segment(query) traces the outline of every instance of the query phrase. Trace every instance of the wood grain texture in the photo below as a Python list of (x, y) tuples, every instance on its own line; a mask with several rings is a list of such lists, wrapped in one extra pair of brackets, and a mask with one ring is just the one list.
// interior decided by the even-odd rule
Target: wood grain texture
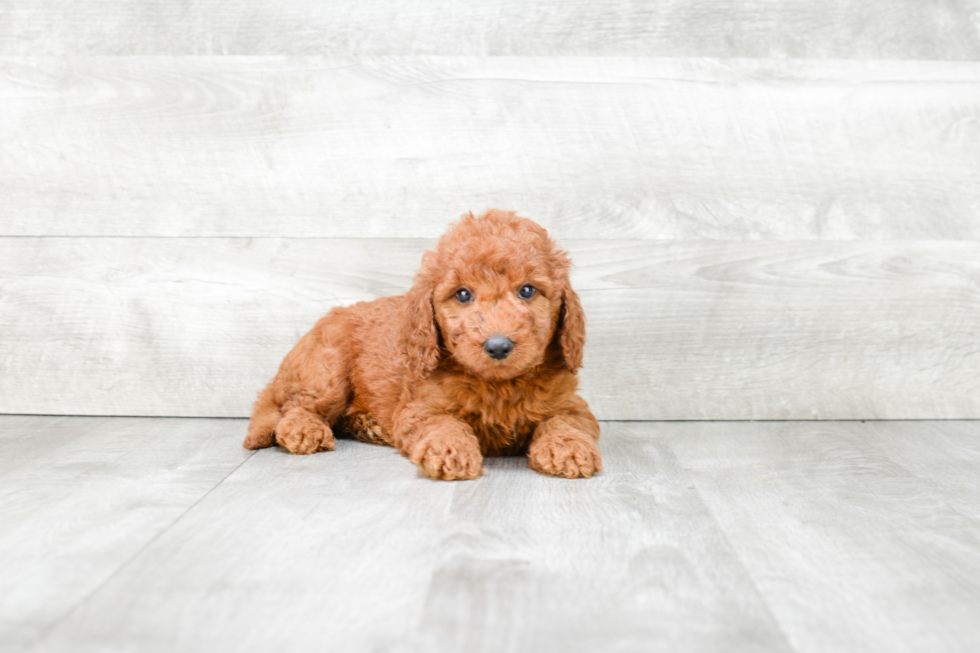
[(860, 429), (860, 437), (884, 457), (930, 483), (932, 487), (930, 492), (948, 506), (963, 515), (980, 523), (980, 492), (976, 490), (980, 460), (980, 422), (897, 422), (887, 427)]
[[(795, 651), (975, 651), (980, 644), (976, 616), (980, 611), (980, 522), (953, 509), (935, 485), (957, 484), (957, 493), (964, 497), (976, 493), (975, 479), (966, 483), (935, 465), (923, 479), (885, 456), (893, 427), (890, 423), (845, 424), (835, 423), (706, 423), (629, 426), (638, 437), (647, 432), (665, 438), (751, 576)], [(930, 437), (944, 425), (928, 424), (917, 439), (919, 448), (936, 448), (935, 459), (944, 459), (948, 443)], [(886, 447), (881, 449), (868, 443), (868, 435)], [(980, 473), (974, 458), (973, 479)], [(976, 437), (978, 423), (968, 425)]]
[(606, 449), (612, 470), (591, 481), (570, 481), (537, 475), (519, 458), (492, 460), (485, 477), (470, 483), (442, 483), (423, 478), (391, 449), (342, 440), (334, 452), (299, 458), (273, 449), (259, 452), (44, 638), (39, 651), (266, 651), (276, 649), (295, 651), (526, 651), (647, 650), (650, 644), (668, 644), (675, 650), (787, 651), (785, 640), (683, 472), (651, 438), (625, 438), (613, 434)]
[(575, 249), (578, 266), (594, 264), (601, 283), (584, 293), (591, 329), (583, 381), (592, 407), (607, 419), (894, 419), (977, 418), (980, 393), (980, 344), (976, 327), (980, 322), (980, 247), (977, 243), (931, 242), (881, 243), (799, 242), (795, 243), (665, 243), (604, 246), (601, 242)]
[(949, 62), (718, 60), (597, 57), (145, 57), (5, 58), (0, 61), (0, 235), (435, 237), (462, 211), (510, 207), (540, 221), (559, 238), (630, 238), (764, 240), (825, 239), (980, 239), (980, 121), (980, 64)]
[(585, 482), (561, 480), (530, 473), (524, 458), (489, 460), (487, 474), (477, 482), (460, 484), (455, 491), (436, 568), (425, 603), (417, 638), (419, 650), (488, 652), (551, 651), (789, 651), (789, 645), (685, 473), (663, 441), (647, 433), (638, 436), (620, 424), (604, 424), (601, 443), (606, 471)]
[(41, 651), (103, 652), (107, 650), (170, 651), (392, 651), (415, 626), (438, 554), (438, 547), (455, 484), (421, 478), (414, 467), (393, 449), (343, 439), (329, 455), (294, 456), (280, 449), (260, 451), (154, 543), (59, 625), (37, 647)]
[[(734, 651), (973, 652), (980, 642), (980, 516), (963, 510), (976, 497), (978, 422), (734, 422), (602, 424), (605, 471), (589, 480), (570, 481), (537, 475), (519, 458), (491, 459), (482, 478), (459, 483), (431, 482), (392, 449), (341, 439), (336, 451), (297, 457), (272, 448), (250, 456), (238, 448), (245, 421), (0, 416), (0, 553), (4, 647), (42, 652), (169, 651), (474, 651), (683, 651), (692, 653)], [(147, 502), (175, 514), (164, 527), (147, 527)]]
[(439, 0), (416, 2), (287, 0), (274, 4), (252, 0), (224, 0), (205, 2), (86, 0), (65, 3), (54, 0), (6, 0), (0, 3), (0, 54), (91, 55), (333, 54), (350, 55), (405, 54), (500, 55), (622, 55), (805, 58), (974, 59), (980, 57), (978, 6), (975, 0), (901, 0), (884, 7), (868, 0), (827, 0), (818, 4), (804, 0), (703, 0), (644, 3), (615, 0), (599, 4), (581, 0), (520, 2), (516, 0), (493, 0), (476, 4)]
[(19, 652), (38, 639), (111, 578), (135, 556), (249, 456), (239, 447), (244, 421), (215, 420), (70, 418), (0, 416), (0, 587), (0, 649)]
[[(758, 243), (563, 241), (577, 265), (572, 275), (590, 320), (582, 392), (601, 419), (799, 419), (968, 418), (980, 416), (980, 244), (972, 242), (826, 242)], [(282, 357), (330, 306), (403, 292), (430, 240), (259, 239), (0, 238), (0, 367), (0, 412), (217, 416), (247, 416), (255, 394), (273, 375)]]

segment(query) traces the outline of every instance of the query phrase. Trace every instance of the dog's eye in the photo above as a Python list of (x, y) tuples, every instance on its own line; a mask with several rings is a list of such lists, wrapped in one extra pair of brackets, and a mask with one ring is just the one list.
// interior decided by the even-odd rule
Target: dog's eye
[(469, 303), (472, 299), (472, 294), (468, 289), (462, 288), (457, 291), (455, 295), (456, 299), (461, 303)]
[(535, 294), (536, 290), (533, 286), (529, 285), (525, 285), (520, 288), (518, 295), (523, 299), (528, 299), (532, 298)]

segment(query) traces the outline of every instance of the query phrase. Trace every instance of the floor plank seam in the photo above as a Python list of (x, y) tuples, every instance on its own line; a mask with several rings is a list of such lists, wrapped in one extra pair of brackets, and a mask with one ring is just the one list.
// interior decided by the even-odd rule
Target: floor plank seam
[[(910, 466), (901, 462), (901, 461), (889, 453), (888, 447), (884, 447), (877, 443), (869, 442), (868, 446), (886, 460), (907, 473), (911, 477), (917, 480), (938, 495), (942, 495), (942, 487), (933, 480), (917, 472)], [(980, 527), (980, 521), (975, 516), (965, 513), (940, 496), (937, 500), (950, 511), (975, 526)]]
[(24, 650), (31, 650), (35, 648), (46, 638), (62, 623), (67, 620), (70, 616), (94, 597), (125, 569), (141, 556), (146, 550), (177, 524), (200, 504), (231, 476), (254, 456), (258, 451), (253, 451), (242, 461), (236, 466), (218, 482), (145, 543), (92, 590), (85, 596), (70, 607), (59, 617), (46, 627), (26, 646)]
[(690, 475), (690, 471), (681, 465), (678, 459), (678, 465), (687, 475), (699, 501), (710, 516), (729, 549), (733, 558), (744, 573), (763, 608), (770, 618), (773, 627), (785, 643), (786, 651), (793, 653), (799, 651), (793, 645), (782, 625), (771, 608), (768, 600), (761, 590), (756, 580), (732, 543), (731, 539), (712, 508), (702, 495), (695, 478)]
[[(430, 570), (428, 579), (419, 608), (411, 624), (411, 629), (406, 631), (415, 642), (419, 643), (418, 639), (421, 632), (421, 627), (433, 590), (433, 584), (440, 565), (444, 560), (438, 555), (434, 560)], [(451, 495), (447, 501), (443, 520), (444, 524), (448, 524), (452, 515), (452, 511), (456, 495), (459, 486), (455, 481), (452, 485)], [(438, 544), (440, 552), (444, 552), (445, 535), (443, 535)]]

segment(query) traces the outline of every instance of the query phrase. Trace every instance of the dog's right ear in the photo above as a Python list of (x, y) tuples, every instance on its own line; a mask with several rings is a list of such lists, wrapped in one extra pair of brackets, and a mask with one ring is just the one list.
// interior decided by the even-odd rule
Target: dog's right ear
[(435, 319), (431, 284), (417, 282), (404, 297), (404, 302), (400, 316), (401, 320), (402, 338), (408, 358), (408, 365), (412, 373), (419, 378), (425, 378), (437, 367), (440, 357), (440, 351), (437, 326)]

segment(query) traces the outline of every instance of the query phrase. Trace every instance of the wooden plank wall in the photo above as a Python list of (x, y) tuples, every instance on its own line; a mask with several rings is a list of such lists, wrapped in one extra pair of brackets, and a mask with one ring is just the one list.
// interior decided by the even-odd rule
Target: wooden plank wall
[(501, 206), (537, 219), (572, 253), (590, 327), (582, 390), (602, 419), (837, 419), (980, 418), (980, 2), (906, 2), (886, 10), (871, 2), (695, 2), (387, 3), (228, 2), (196, 3), (19, 0), (0, 5), (0, 412), (44, 414), (242, 416), (289, 347), (328, 307), (404, 291), (421, 254), (460, 212)]

